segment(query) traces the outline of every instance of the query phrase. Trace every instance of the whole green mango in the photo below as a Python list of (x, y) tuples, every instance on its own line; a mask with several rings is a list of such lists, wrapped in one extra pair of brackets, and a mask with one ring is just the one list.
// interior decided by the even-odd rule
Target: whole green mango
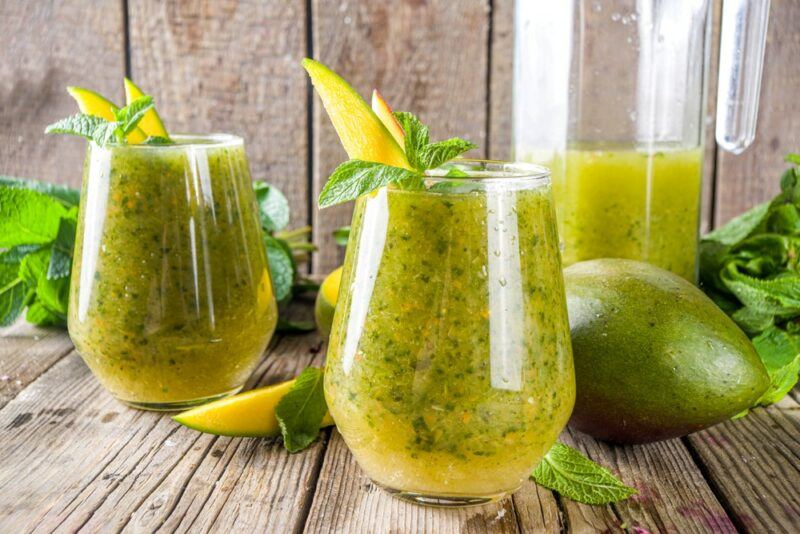
[(764, 366), (750, 341), (737, 325), (700, 290), (679, 276), (645, 263), (620, 259), (599, 259), (574, 264), (564, 271), (575, 367), (577, 398), (570, 426), (600, 439), (618, 443), (643, 443), (681, 436), (721, 422), (752, 406), (770, 384)]

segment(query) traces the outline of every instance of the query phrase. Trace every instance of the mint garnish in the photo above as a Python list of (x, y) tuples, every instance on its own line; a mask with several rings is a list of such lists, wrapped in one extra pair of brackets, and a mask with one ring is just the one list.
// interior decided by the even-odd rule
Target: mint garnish
[(435, 143), (430, 143), (428, 127), (421, 123), (413, 114), (406, 112), (395, 112), (395, 116), (405, 132), (404, 147), (406, 157), (412, 170), (364, 160), (350, 160), (339, 165), (332, 173), (319, 196), (318, 205), (323, 208), (356, 199), (362, 195), (388, 185), (393, 184), (405, 189), (420, 189), (423, 185), (425, 171), (438, 167), (477, 146), (470, 142), (459, 138), (453, 138)]
[(323, 418), (327, 412), (327, 406), (323, 391), (323, 370), (316, 367), (308, 367), (297, 378), (290, 391), (286, 393), (275, 408), (275, 412), (283, 436), (285, 448), (290, 452), (297, 452), (307, 447), (317, 439)]
[(609, 471), (582, 455), (579, 451), (560, 443), (556, 443), (548, 452), (540, 463), (533, 471), (532, 477), (538, 484), (554, 491), (575, 501), (592, 505), (600, 505), (623, 500), (637, 493), (635, 489), (625, 485)]
[[(112, 109), (116, 119), (115, 121), (109, 121), (103, 118), (81, 113), (61, 120), (48, 126), (45, 130), (45, 134), (64, 134), (80, 136), (90, 140), (103, 147), (113, 140), (121, 144), (125, 142), (125, 137), (135, 129), (144, 116), (154, 105), (151, 96), (144, 96), (137, 99), (127, 106), (120, 109)], [(165, 138), (156, 138), (163, 141)]]

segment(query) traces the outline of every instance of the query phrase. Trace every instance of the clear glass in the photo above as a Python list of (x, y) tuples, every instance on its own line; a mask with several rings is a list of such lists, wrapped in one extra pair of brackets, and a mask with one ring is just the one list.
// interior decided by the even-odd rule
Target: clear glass
[(120, 145), (102, 148), (90, 143), (85, 163), (69, 304), (69, 333), (77, 349), (98, 380), (116, 398), (132, 406), (147, 409), (180, 409), (237, 392), (255, 368), (276, 327), (277, 313), (244, 146), (240, 138), (227, 135), (206, 136), (174, 136), (175, 146)]
[(546, 169), (531, 165), (466, 160), (429, 174), (423, 190), (403, 190), (390, 187), (360, 198), (356, 204), (327, 357), (324, 392), (337, 427), (362, 469), (380, 486), (399, 497), (423, 504), (447, 506), (478, 504), (497, 499), (517, 489), (555, 441), (571, 414), (575, 395), (569, 328), (549, 179)]
[[(516, 0), (513, 115), (514, 157), (551, 167), (560, 234), (564, 242), (563, 257), (565, 264), (600, 257), (620, 257), (647, 261), (677, 273), (690, 281), (695, 281), (702, 175), (704, 122), (712, 8), (710, 0), (570, 0), (556, 3), (548, 0)], [(740, 99), (732, 116), (757, 108), (760, 65), (749, 65), (746, 86), (754, 90), (733, 92), (730, 97)], [(750, 40), (764, 34), (766, 25), (753, 23)], [(747, 66), (757, 53), (738, 62), (739, 67)], [(741, 43), (746, 32), (739, 32), (730, 42)], [(751, 113), (748, 125), (754, 128), (755, 116)], [(721, 67), (726, 65), (726, 57), (720, 57)], [(733, 52), (723, 48), (721, 56)]]

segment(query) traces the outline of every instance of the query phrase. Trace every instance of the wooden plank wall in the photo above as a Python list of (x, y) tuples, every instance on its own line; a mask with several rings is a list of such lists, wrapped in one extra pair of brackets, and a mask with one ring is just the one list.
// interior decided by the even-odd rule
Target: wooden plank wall
[[(83, 150), (81, 140), (42, 136), (44, 125), (75, 110), (63, 87), (69, 84), (83, 84), (122, 100), (121, 76), (129, 74), (157, 98), (159, 106), (172, 131), (228, 131), (246, 137), (253, 177), (269, 180), (284, 189), (293, 206), (292, 225), (314, 224), (314, 241), (319, 247), (312, 270), (325, 273), (341, 261), (342, 253), (332, 242), (330, 231), (349, 222), (350, 206), (318, 212), (313, 201), (327, 175), (345, 156), (298, 62), (311, 54), (345, 75), (364, 96), (377, 86), (396, 108), (412, 110), (433, 126), (433, 136), (462, 135), (480, 144), (477, 154), (503, 158), (509, 154), (511, 67), (514, 0), (338, 0), (191, 0), (164, 2), (157, 0), (125, 0), (94, 2), (87, 0), (0, 1), (0, 174), (32, 177), (75, 185), (79, 184)], [(757, 142), (740, 157), (720, 152), (713, 144), (713, 81), (709, 93), (704, 229), (725, 221), (745, 208), (776, 193), (784, 153), (800, 149), (800, 72), (796, 59), (800, 54), (800, 4), (795, 0), (773, 0)]]

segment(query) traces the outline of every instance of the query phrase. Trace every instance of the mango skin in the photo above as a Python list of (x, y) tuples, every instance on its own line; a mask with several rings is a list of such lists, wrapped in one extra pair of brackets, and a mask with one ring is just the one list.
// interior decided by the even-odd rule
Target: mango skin
[(645, 263), (619, 259), (601, 259), (576, 263), (564, 271), (575, 367), (577, 396), (570, 426), (601, 440), (617, 443), (645, 443), (682, 436), (726, 420), (754, 404), (770, 384), (762, 362), (746, 335), (700, 290), (677, 275)]

